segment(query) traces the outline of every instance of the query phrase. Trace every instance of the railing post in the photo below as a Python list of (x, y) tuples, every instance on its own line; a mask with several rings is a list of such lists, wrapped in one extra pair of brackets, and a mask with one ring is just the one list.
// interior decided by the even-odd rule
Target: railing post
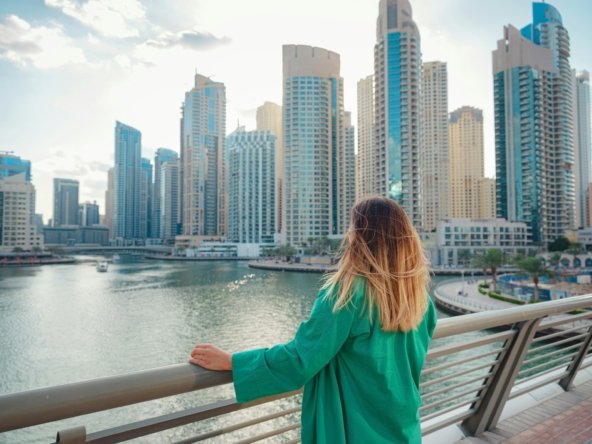
[(461, 427), (467, 435), (477, 436), (494, 427), (497, 423), (519, 372), (542, 317), (528, 321), (519, 323), (513, 328), (517, 330), (516, 334), (505, 346), (506, 350), (500, 362), (495, 365), (495, 369), (488, 386), (480, 394), (480, 399), (475, 403), (476, 409), (474, 414), (461, 423)]
[(56, 444), (82, 444), (86, 443), (86, 430), (84, 426), (79, 426), (73, 428), (62, 430), (57, 433), (56, 440)]
[(562, 378), (559, 382), (559, 384), (565, 391), (569, 391), (572, 387), (573, 381), (591, 347), (592, 343), (592, 326), (588, 330), (588, 336), (583, 342), (581, 349), (571, 362), (568, 367), (568, 374)]

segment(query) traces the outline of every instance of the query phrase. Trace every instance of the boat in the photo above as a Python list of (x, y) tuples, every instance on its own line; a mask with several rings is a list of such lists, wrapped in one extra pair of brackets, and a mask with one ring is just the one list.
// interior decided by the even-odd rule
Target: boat
[(108, 265), (109, 265), (107, 261), (100, 261), (96, 263), (96, 268), (98, 272), (107, 272), (108, 270)]

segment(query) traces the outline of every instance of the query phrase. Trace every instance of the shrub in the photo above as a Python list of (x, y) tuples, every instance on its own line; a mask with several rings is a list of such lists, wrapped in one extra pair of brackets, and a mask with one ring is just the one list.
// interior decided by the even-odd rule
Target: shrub
[(502, 296), (501, 294), (493, 292), (489, 292), (488, 294), (491, 298), (506, 302), (507, 302), (519, 305), (523, 305), (527, 302), (525, 302), (515, 298), (506, 296)]

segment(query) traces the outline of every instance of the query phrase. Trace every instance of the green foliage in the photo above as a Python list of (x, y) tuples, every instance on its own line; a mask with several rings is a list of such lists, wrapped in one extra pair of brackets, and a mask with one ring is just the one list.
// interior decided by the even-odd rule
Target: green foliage
[(538, 286), (540, 277), (547, 275), (549, 276), (553, 276), (553, 272), (548, 268), (544, 265), (543, 258), (539, 256), (532, 257), (526, 257), (516, 262), (516, 266), (523, 272), (527, 274), (532, 280), (534, 285), (534, 302), (538, 302)]
[(17, 246), (12, 249), (13, 254), (14, 253), (19, 253), (25, 251), (20, 247)]
[(487, 290), (483, 287), (479, 286), (478, 289), (479, 293), (483, 294), (484, 295), (488, 294), (487, 293)]
[(548, 250), (551, 252), (559, 252), (567, 250), (570, 246), (570, 241), (565, 237), (559, 237), (554, 241), (548, 244)]
[(501, 294), (494, 292), (490, 292), (489, 291), (488, 296), (494, 299), (518, 305), (523, 305), (526, 303), (525, 302), (515, 298), (501, 295)]

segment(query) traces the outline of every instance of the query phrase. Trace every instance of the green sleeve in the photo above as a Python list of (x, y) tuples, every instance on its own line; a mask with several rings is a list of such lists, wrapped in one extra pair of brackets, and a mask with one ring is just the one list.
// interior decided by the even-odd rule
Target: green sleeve
[(293, 339), (289, 342), (265, 349), (257, 349), (236, 353), (232, 355), (233, 381), (237, 400), (240, 404), (260, 397), (296, 390), (301, 387), (329, 362), (337, 353), (349, 336), (355, 310), (352, 304), (333, 313), (333, 302), (324, 297), (322, 291), (314, 305), (309, 319), (300, 325)]

